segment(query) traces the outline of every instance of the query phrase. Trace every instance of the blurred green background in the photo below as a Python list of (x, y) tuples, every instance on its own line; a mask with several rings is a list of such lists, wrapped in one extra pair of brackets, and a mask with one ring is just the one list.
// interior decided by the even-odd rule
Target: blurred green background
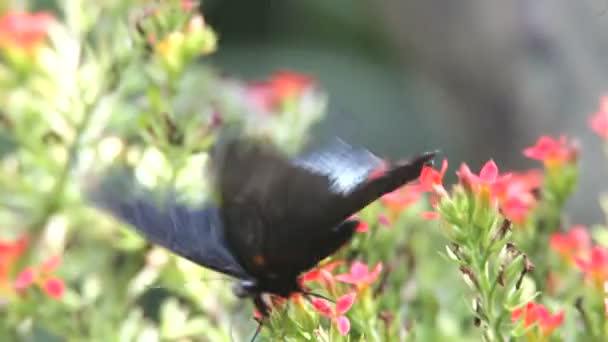
[[(221, 49), (210, 59), (224, 73), (247, 79), (263, 78), (274, 70), (290, 69), (315, 76), (330, 95), (328, 117), (313, 132), (320, 141), (334, 135), (365, 145), (380, 154), (395, 157), (406, 156), (422, 149), (437, 148), (450, 160), (452, 170), (465, 160), (475, 169), (492, 157), (502, 169), (518, 169), (535, 165), (521, 156), (521, 149), (534, 143), (538, 136), (566, 134), (578, 138), (583, 148), (581, 185), (571, 206), (574, 221), (589, 224), (600, 220), (600, 210), (595, 200), (599, 189), (597, 184), (608, 170), (603, 160), (600, 140), (587, 128), (587, 118), (597, 107), (599, 98), (608, 87), (608, 46), (606, 4), (596, 0), (571, 1), (565, 0), (546, 1), (530, 0), (508, 2), (429, 0), (404, 1), (292, 0), (205, 0), (201, 6), (204, 16), (219, 34)], [(40, 7), (53, 7), (53, 0), (40, 0)]]

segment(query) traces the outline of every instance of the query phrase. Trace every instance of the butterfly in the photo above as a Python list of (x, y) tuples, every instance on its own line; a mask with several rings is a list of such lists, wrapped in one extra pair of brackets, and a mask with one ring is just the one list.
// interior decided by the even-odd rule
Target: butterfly
[(335, 252), (352, 238), (359, 222), (351, 217), (373, 201), (405, 184), (418, 178), (424, 165), (430, 164), (435, 153), (424, 153), (406, 162), (388, 164), (367, 150), (354, 147), (338, 139), (322, 148), (290, 159), (269, 145), (246, 140), (233, 140), (214, 147), (210, 155), (212, 181), (219, 198), (194, 208), (181, 202), (175, 196), (168, 196), (159, 204), (149, 196), (129, 191), (129, 185), (122, 186), (106, 182), (93, 187), (91, 197), (96, 205), (131, 225), (147, 239), (202, 266), (233, 277), (239, 280), (234, 292), (239, 298), (252, 297), (256, 309), (264, 316), (269, 315), (269, 308), (261, 297), (265, 293), (287, 298), (294, 293), (305, 293), (298, 283), (298, 276)]

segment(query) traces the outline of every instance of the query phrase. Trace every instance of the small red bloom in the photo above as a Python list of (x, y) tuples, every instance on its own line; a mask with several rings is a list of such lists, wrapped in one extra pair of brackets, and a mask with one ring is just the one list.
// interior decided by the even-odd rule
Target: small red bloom
[(269, 111), (273, 110), (284, 101), (291, 99), (300, 95), (307, 89), (313, 86), (314, 80), (309, 76), (287, 71), (280, 71), (273, 74), (268, 80), (252, 82), (246, 87), (246, 96), (252, 104), (260, 110)]
[(579, 257), (588, 252), (591, 247), (591, 239), (587, 230), (583, 225), (579, 225), (572, 227), (572, 229), (566, 233), (555, 233), (551, 236), (550, 243), (551, 248), (568, 260), (574, 260), (575, 257)]
[(591, 251), (590, 257), (588, 260), (584, 260), (581, 258), (574, 258), (577, 265), (593, 282), (599, 288), (601, 288), (606, 280), (608, 280), (608, 251), (605, 247), (599, 246), (595, 246)]
[(56, 299), (61, 298), (65, 290), (65, 286), (62, 279), (54, 276), (50, 276), (43, 281), (41, 286), (44, 291), (52, 298)]
[(26, 13), (12, 12), (4, 15), (0, 20), (0, 46), (11, 48), (17, 48), (29, 50), (36, 47), (42, 43), (46, 36), (49, 26), (53, 22), (53, 17), (48, 13), (41, 12), (32, 14)]
[(335, 309), (325, 300), (318, 298), (312, 299), (313, 306), (317, 312), (326, 317), (331, 318), (342, 336), (346, 336), (350, 329), (350, 321), (344, 314), (351, 308), (355, 301), (356, 297), (356, 293), (349, 293), (339, 298), (336, 302)]
[(61, 257), (57, 256), (52, 256), (40, 265), (40, 271), (44, 273), (50, 273), (56, 270), (59, 266), (61, 262)]
[(417, 201), (420, 197), (420, 192), (416, 190), (413, 186), (408, 186), (406, 185), (391, 192), (381, 197), (381, 200), (389, 210), (393, 217), (397, 216), (400, 212), (409, 207)]
[(497, 166), (493, 160), (490, 160), (483, 166), (478, 175), (471, 172), (469, 168), (465, 163), (461, 164), (460, 170), (456, 172), (461, 184), (469, 191), (477, 193), (481, 193), (482, 192), (487, 193), (494, 198), (498, 195), (496, 189), (500, 187), (511, 178), (511, 174), (499, 175), (499, 171)]
[(334, 261), (336, 262), (331, 262), (321, 267), (319, 267), (308, 272), (300, 277), (299, 281), (302, 287), (305, 287), (305, 283), (313, 281), (320, 282), (322, 283), (324, 287), (330, 291), (330, 293), (336, 293), (336, 289), (335, 284), (334, 277), (332, 273), (335, 268), (343, 264), (343, 261)]
[(563, 135), (557, 140), (547, 136), (541, 136), (538, 140), (535, 146), (524, 149), (523, 153), (526, 157), (537, 160), (543, 161), (547, 167), (552, 167), (566, 163), (575, 161), (577, 157), (578, 153), (577, 149), (572, 142), (568, 141)]
[(589, 121), (589, 125), (594, 132), (604, 139), (608, 139), (608, 96), (603, 96), (600, 100), (600, 108), (590, 117)]
[(564, 322), (564, 312), (562, 311), (554, 315), (549, 312), (545, 306), (530, 301), (525, 307), (518, 308), (512, 311), (512, 321), (516, 322), (520, 320), (523, 315), (524, 327), (528, 327), (536, 323), (544, 336), (549, 336), (555, 328), (559, 327)]
[(359, 224), (355, 230), (357, 232), (367, 232), (369, 229), (369, 224), (365, 223), (367, 222), (360, 221)]
[(382, 263), (378, 263), (370, 273), (370, 271), (367, 265), (357, 261), (352, 264), (350, 269), (350, 273), (346, 274), (342, 274), (335, 276), (335, 279), (342, 282), (352, 284), (356, 286), (360, 290), (366, 289), (369, 285), (375, 281), (382, 270)]
[(28, 242), (27, 238), (23, 237), (13, 242), (0, 241), (0, 284), (8, 278), (10, 272), (13, 265), (23, 253), (27, 246)]
[(28, 267), (20, 272), (20, 273), (17, 277), (14, 283), (15, 288), (18, 289), (24, 289), (35, 283), (37, 278), (37, 273), (34, 267)]
[(542, 185), (543, 177), (541, 170), (531, 170), (525, 173), (514, 173), (509, 177), (500, 182), (494, 184), (492, 191), (499, 200), (502, 209), (505, 216), (515, 223), (524, 223), (531, 210), (536, 204), (537, 200), (534, 194)]

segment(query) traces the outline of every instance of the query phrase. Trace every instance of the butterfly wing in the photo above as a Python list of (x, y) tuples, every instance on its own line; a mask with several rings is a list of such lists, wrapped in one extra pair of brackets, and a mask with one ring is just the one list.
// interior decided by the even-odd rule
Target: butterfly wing
[(200, 265), (228, 275), (243, 279), (252, 278), (237, 261), (228, 248), (224, 237), (223, 226), (219, 209), (214, 206), (198, 208), (191, 207), (187, 204), (179, 201), (175, 195), (170, 194), (160, 197), (150, 192), (139, 189), (135, 186), (136, 180), (125, 171), (109, 173), (103, 180), (88, 191), (89, 199), (99, 208), (108, 212), (118, 219), (130, 224), (147, 239), (165, 248)]
[[(333, 220), (343, 220), (360, 210), (378, 198), (419, 177), (423, 166), (430, 163), (436, 152), (424, 153), (410, 160), (393, 164), (388, 164), (366, 149), (354, 147), (340, 140), (336, 140), (324, 148), (313, 152), (295, 160), (294, 163), (315, 173), (327, 176), (331, 184), (330, 191), (336, 195), (331, 212), (328, 217), (332, 217)], [(371, 176), (376, 172), (378, 173), (373, 177)]]
[(318, 261), (332, 253), (352, 237), (357, 222), (348, 218), (380, 196), (419, 176), (422, 166), (432, 158), (432, 154), (425, 155), (409, 163), (399, 164), (379, 177), (369, 181), (370, 174), (383, 165), (382, 161), (366, 150), (354, 148), (343, 142), (336, 142), (325, 148), (293, 160), (288, 160), (275, 150), (266, 146), (247, 144), (235, 140), (223, 147), (213, 159), (222, 201), (222, 211), (228, 242), (247, 271), (259, 277), (275, 274), (282, 276), (293, 276), (315, 265)]

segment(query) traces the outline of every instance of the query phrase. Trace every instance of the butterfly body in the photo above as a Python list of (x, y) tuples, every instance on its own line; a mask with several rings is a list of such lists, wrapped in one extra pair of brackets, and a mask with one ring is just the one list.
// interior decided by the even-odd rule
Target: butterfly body
[(212, 181), (219, 195), (219, 200), (199, 208), (193, 208), (181, 203), (173, 196), (168, 196), (162, 204), (155, 203), (146, 195), (125, 195), (131, 185), (120, 185), (115, 182), (103, 183), (91, 191), (93, 201), (114, 215), (133, 226), (148, 239), (200, 265), (234, 277), (240, 280), (234, 294), (240, 297), (252, 297), (258, 310), (264, 315), (269, 312), (260, 296), (265, 293), (286, 297), (297, 292), (303, 292), (298, 283), (300, 274), (312, 268), (320, 261), (333, 253), (351, 239), (358, 224), (351, 216), (379, 197), (418, 177), (423, 166), (432, 160), (433, 153), (423, 154), (408, 162), (391, 165), (378, 177), (370, 178), (373, 172), (385, 166), (384, 162), (366, 150), (355, 148), (339, 140), (325, 148), (291, 160), (269, 146), (236, 140), (216, 146), (211, 154)]

